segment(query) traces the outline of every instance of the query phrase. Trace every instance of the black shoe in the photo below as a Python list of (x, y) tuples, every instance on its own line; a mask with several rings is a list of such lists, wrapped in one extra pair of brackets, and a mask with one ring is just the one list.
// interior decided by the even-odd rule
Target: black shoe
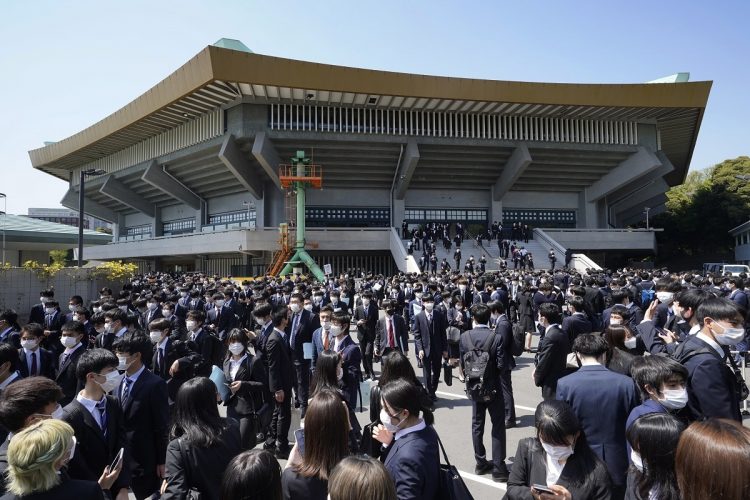
[(294, 408), (296, 409), (300, 408), (300, 402), (296, 400), (295, 400), (294, 404)]
[(493, 469), (492, 474), (492, 480), (496, 482), (507, 482), (509, 477), (509, 472), (506, 465), (503, 463), (500, 468)]
[(264, 442), (263, 447), (264, 450), (267, 450), (272, 452), (273, 453), (275, 452), (276, 448), (275, 443)]
[(481, 464), (477, 464), (475, 467), (475, 474), (478, 475), (483, 475), (488, 473), (492, 471), (493, 469), (493, 464), (489, 462), (485, 462)]
[(303, 406), (301, 409), (300, 415), (300, 419), (304, 419), (306, 414), (307, 406)]
[[(276, 450), (275, 455), (277, 459), (283, 460), (287, 460), (289, 457), (290, 452), (290, 448), (287, 447), (287, 448), (280, 449), (282, 448)], [(506, 482), (507, 480), (507, 474), (506, 476)]]
[(430, 396), (432, 403), (433, 401), (433, 403), (437, 401), (438, 399), (436, 395), (437, 394), (433, 394)]
[(505, 428), (508, 429), (516, 427), (516, 423), (515, 419), (511, 420), (506, 420), (505, 423)]

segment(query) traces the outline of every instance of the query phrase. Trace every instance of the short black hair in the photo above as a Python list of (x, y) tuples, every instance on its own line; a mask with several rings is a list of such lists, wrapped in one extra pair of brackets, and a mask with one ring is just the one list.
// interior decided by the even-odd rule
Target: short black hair
[(252, 311), (252, 315), (259, 318), (265, 318), (271, 315), (273, 309), (271, 304), (267, 302), (257, 305)]
[(559, 307), (556, 304), (549, 302), (543, 303), (539, 306), (539, 315), (545, 318), (551, 324), (556, 324), (561, 322), (561, 315)]
[(114, 352), (126, 353), (132, 355), (132, 354), (141, 353), (141, 359), (145, 362), (152, 353), (153, 347), (149, 337), (139, 331), (127, 332), (121, 337), (114, 342), (112, 347)]
[(744, 318), (745, 314), (734, 302), (724, 298), (712, 297), (708, 297), (701, 303), (696, 312), (696, 318), (700, 326), (704, 327), (704, 319), (708, 317), (716, 321), (725, 321), (734, 320), (740, 317)]
[(584, 301), (583, 297), (577, 296), (573, 296), (568, 299), (569, 306), (570, 305), (577, 312), (583, 312), (584, 308)]
[(114, 309), (109, 309), (104, 315), (105, 319), (110, 319), (111, 322), (118, 321), (123, 325), (127, 324), (127, 319), (128, 315), (123, 311), (118, 308)]
[(35, 337), (39, 338), (44, 336), (44, 328), (41, 324), (37, 323), (28, 323), (21, 328), (21, 337), (24, 333), (28, 333)]
[(171, 331), (172, 327), (171, 322), (164, 318), (158, 318), (151, 321), (148, 325), (148, 331), (155, 330), (162, 331), (167, 330)]
[(43, 411), (46, 406), (63, 398), (63, 393), (61, 389), (54, 381), (42, 376), (36, 376), (19, 380), (8, 386), (0, 396), (0, 424), (9, 431), (15, 433), (19, 432), (24, 426), (28, 417)]
[(631, 366), (631, 376), (641, 392), (644, 401), (650, 397), (644, 386), (649, 385), (655, 389), (657, 394), (661, 394), (661, 388), (663, 384), (676, 378), (680, 378), (683, 382), (688, 380), (688, 372), (685, 366), (675, 360), (665, 356), (653, 355), (654, 356), (636, 357)]
[(85, 333), (85, 329), (83, 323), (79, 321), (69, 321), (62, 326), (61, 331), (65, 332), (66, 331), (70, 331), (74, 332), (79, 335), (83, 335)]
[(0, 365), (10, 361), (10, 366), (9, 373), (12, 374), (17, 370), (17, 366), (19, 361), (19, 351), (14, 347), (11, 344), (3, 342), (4, 343), (0, 343)]
[(589, 334), (579, 334), (575, 339), (573, 346), (573, 351), (584, 356), (597, 358), (608, 352), (609, 348), (605, 339), (601, 335), (588, 333)]
[(346, 328), (351, 322), (351, 317), (344, 309), (339, 311), (334, 311), (332, 315), (332, 322), (337, 322), (341, 324)]
[(285, 306), (280, 306), (275, 309), (272, 314), (272, 323), (275, 328), (281, 326), (284, 321), (288, 319), (288, 308)]
[(110, 367), (116, 368), (118, 365), (118, 358), (110, 350), (100, 348), (84, 351), (79, 358), (76, 367), (76, 376), (80, 382), (85, 383), (87, 373), (99, 373), (104, 369)]
[(491, 313), (490, 308), (485, 304), (479, 303), (474, 305), (470, 308), (470, 312), (473, 319), (479, 324), (488, 324), (490, 319)]
[(487, 304), (488, 307), (491, 312), (495, 313), (502, 314), (505, 312), (505, 307), (504, 305), (501, 301), (497, 300), (496, 301), (492, 301)]
[(11, 325), (16, 325), (18, 318), (18, 314), (12, 309), (6, 309), (0, 313), (0, 321), (5, 321)]
[(206, 315), (204, 311), (198, 310), (192, 310), (187, 313), (186, 318), (188, 320), (192, 320), (196, 321), (201, 324), (205, 321), (206, 317)]

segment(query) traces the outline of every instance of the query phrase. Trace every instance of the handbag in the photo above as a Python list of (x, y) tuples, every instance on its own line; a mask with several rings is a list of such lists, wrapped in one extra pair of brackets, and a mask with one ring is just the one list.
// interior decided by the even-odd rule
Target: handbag
[(446, 452), (438, 435), (437, 437), (439, 446), (440, 446), (445, 464), (440, 463), (438, 496), (436, 497), (440, 500), (474, 500), (472, 495), (460, 475), (456, 467), (452, 465), (448, 459)]
[(737, 391), (740, 403), (745, 400), (750, 396), (750, 391), (732, 355), (730, 354), (726, 357), (728, 357), (737, 381)]
[(362, 435), (359, 444), (359, 453), (367, 455), (374, 458), (379, 458), (380, 454), (380, 443), (372, 437), (372, 430), (379, 422), (373, 422), (365, 425), (362, 431)]
[(443, 375), (444, 381), (447, 386), (452, 386), (453, 374), (453, 367), (447, 362), (449, 361), (444, 361), (443, 366)]

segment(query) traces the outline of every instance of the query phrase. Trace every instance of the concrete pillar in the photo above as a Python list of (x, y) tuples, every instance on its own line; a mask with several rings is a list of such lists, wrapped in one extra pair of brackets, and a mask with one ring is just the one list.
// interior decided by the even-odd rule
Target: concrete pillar
[(496, 200), (494, 191), (496, 187), (492, 186), (494, 187), (489, 191), (490, 202), (489, 213), (489, 221), (490, 225), (496, 221), (501, 224), (503, 215), (502, 200)]
[[(256, 205), (256, 210), (257, 224), (267, 227), (276, 227), (287, 220), (284, 212), (285, 204), (285, 192), (277, 188), (271, 181), (267, 181), (264, 185), (262, 200)], [(259, 211), (258, 207), (263, 207)]]
[(163, 236), (163, 227), (161, 213), (161, 208), (155, 206), (154, 211), (154, 216), (152, 219), (152, 233), (153, 237), (159, 237)]
[(201, 202), (199, 210), (195, 210), (195, 232), (198, 233), (202, 231), (202, 227), (207, 224), (207, 203), (205, 202)]
[(399, 200), (394, 198), (393, 203), (393, 216), (392, 218), (394, 227), (398, 228), (400, 232), (401, 225), (405, 217), (405, 200), (403, 199)]
[(117, 213), (116, 217), (116, 221), (113, 221), (112, 227), (113, 235), (113, 242), (118, 242), (123, 231), (125, 227), (125, 217), (122, 213)]

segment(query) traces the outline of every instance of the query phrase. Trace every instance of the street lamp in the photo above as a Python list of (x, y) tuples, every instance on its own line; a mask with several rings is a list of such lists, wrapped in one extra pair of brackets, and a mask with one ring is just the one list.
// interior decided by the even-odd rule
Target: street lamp
[(79, 213), (78, 230), (78, 267), (81, 268), (83, 260), (83, 229), (84, 207), (84, 196), (85, 176), (94, 176), (103, 174), (106, 172), (101, 169), (88, 169), (86, 170), (81, 170), (79, 180), (79, 202), (78, 209)]
[(651, 209), (650, 207), (644, 207), (644, 211), (646, 215), (646, 229), (649, 230), (649, 213)]
[(3, 217), (2, 234), (2, 261), (0, 265), (4, 266), (6, 262), (6, 233), (7, 211), (7, 197), (4, 193), (0, 193), (0, 197), (2, 197), (4, 201)]

